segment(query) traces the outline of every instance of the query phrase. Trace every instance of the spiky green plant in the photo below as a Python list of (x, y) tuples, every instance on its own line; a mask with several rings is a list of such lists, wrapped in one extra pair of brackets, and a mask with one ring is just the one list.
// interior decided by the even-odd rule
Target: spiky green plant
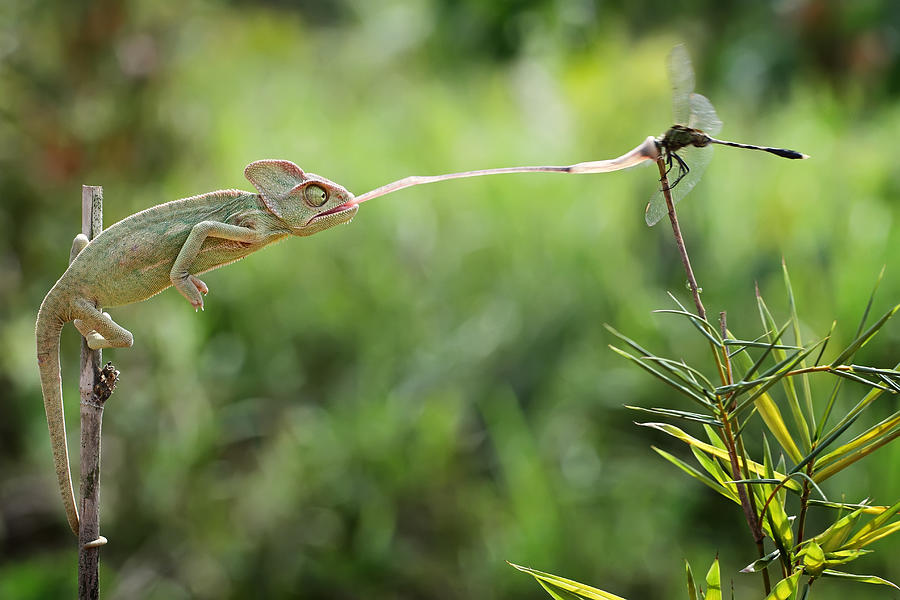
[[(782, 264), (791, 315), (779, 326), (757, 291), (762, 334), (754, 339), (740, 339), (727, 330), (724, 314), (718, 327), (686, 309), (672, 296), (676, 309), (658, 311), (688, 319), (701, 339), (711, 347), (711, 367), (718, 384), (705, 375), (702, 368), (655, 354), (609, 326), (609, 331), (622, 343), (610, 349), (661, 381), (692, 403), (695, 409), (628, 407), (633, 410), (683, 424), (653, 421), (640, 424), (661, 431), (688, 445), (697, 463), (692, 464), (654, 446), (654, 451), (690, 476), (740, 506), (757, 547), (759, 558), (741, 572), (760, 573), (767, 598), (808, 598), (811, 585), (820, 578), (841, 578), (859, 582), (900, 587), (877, 576), (846, 573), (847, 564), (872, 551), (868, 545), (900, 530), (900, 501), (890, 506), (830, 501), (818, 485), (900, 437), (900, 409), (846, 441), (844, 435), (882, 395), (900, 393), (900, 364), (891, 369), (854, 363), (854, 355), (883, 328), (900, 307), (893, 307), (866, 328), (874, 289), (853, 340), (825, 362), (831, 331), (819, 340), (803, 342), (788, 271)], [(552, 575), (513, 565), (532, 575), (555, 599), (614, 599), (620, 597)], [(835, 413), (835, 401), (844, 382), (850, 380), (864, 389), (851, 409), (839, 417)], [(705, 594), (696, 587), (688, 565), (688, 597), (693, 598), (720, 598), (717, 560), (711, 569)], [(812, 506), (833, 514), (831, 524), (818, 532), (807, 532), (807, 513)], [(762, 428), (761, 456), (751, 457), (744, 440), (750, 435), (757, 439)], [(783, 402), (777, 403), (772, 393), (777, 385), (782, 389)], [(702, 429), (702, 434), (692, 435), (686, 428)], [(772, 446), (779, 448), (777, 462), (773, 457)], [(816, 393), (826, 383), (827, 394)], [(775, 586), (770, 581), (770, 572), (775, 573)]]

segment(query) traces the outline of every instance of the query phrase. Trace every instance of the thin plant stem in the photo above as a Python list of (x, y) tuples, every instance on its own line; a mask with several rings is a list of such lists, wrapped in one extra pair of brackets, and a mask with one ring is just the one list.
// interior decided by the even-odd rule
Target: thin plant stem
[(797, 547), (804, 541), (805, 524), (807, 513), (809, 498), (811, 492), (809, 480), (812, 476), (814, 460), (810, 460), (806, 468), (807, 478), (804, 478), (803, 483), (802, 492), (800, 500), (800, 509), (798, 517)]
[(661, 155), (657, 160), (663, 194), (667, 205), (669, 219), (671, 223), (676, 244), (682, 262), (687, 275), (688, 281), (693, 297), (698, 315), (701, 319), (706, 320), (706, 311), (701, 300), (699, 289), (694, 275), (681, 231), (671, 194), (666, 172), (667, 167), (664, 159)]
[[(661, 155), (656, 161), (659, 170), (661, 187), (666, 203), (675, 241), (688, 281), (693, 297), (698, 316), (706, 322), (706, 311), (700, 296), (700, 289), (695, 278), (678, 220), (667, 177), (665, 161)], [(736, 484), (741, 505), (748, 525), (757, 547), (759, 558), (764, 557), (763, 534), (755, 510), (750, 500), (746, 484)], [(720, 414), (733, 477), (736, 481), (742, 479), (737, 453), (737, 447), (731, 424), (731, 419), (721, 399), (717, 398), (718, 409)], [(726, 348), (724, 368), (717, 348), (712, 345), (713, 353), (723, 383), (728, 384), (732, 376)], [(766, 596), (770, 593), (771, 587), (767, 570), (762, 570), (762, 577)]]

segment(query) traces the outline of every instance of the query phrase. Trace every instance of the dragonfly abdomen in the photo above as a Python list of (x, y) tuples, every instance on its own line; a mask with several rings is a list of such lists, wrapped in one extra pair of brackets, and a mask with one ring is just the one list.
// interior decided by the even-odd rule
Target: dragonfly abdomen
[(723, 145), (740, 148), (764, 151), (788, 159), (806, 159), (810, 156), (800, 152), (788, 149), (761, 146), (745, 144), (740, 143), (709, 138), (710, 142)]

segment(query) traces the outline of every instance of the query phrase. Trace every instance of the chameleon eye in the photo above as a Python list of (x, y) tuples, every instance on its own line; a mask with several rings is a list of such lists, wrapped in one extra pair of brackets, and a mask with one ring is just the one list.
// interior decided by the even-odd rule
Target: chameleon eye
[(308, 204), (313, 207), (320, 207), (324, 205), (327, 199), (327, 194), (324, 189), (316, 185), (310, 185), (305, 188), (304, 193), (305, 199)]

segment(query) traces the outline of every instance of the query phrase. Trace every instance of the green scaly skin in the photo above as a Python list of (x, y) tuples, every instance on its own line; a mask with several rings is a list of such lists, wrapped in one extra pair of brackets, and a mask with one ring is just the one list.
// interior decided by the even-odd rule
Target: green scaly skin
[(132, 346), (133, 335), (96, 307), (111, 307), (142, 301), (173, 285), (196, 309), (203, 309), (203, 297), (209, 290), (197, 275), (235, 261), (289, 235), (306, 236), (352, 220), (358, 208), (351, 193), (339, 185), (313, 174), (306, 174), (291, 161), (265, 160), (249, 164), (244, 172), (259, 193), (230, 190), (218, 191), (162, 204), (130, 216), (106, 229), (92, 241), (79, 234), (73, 245), (70, 265), (43, 300), (36, 322), (37, 353), (43, 396), (59, 487), (71, 529), (78, 536), (79, 520), (69, 468), (59, 362), (59, 340), (63, 325), (72, 320), (92, 349)]

